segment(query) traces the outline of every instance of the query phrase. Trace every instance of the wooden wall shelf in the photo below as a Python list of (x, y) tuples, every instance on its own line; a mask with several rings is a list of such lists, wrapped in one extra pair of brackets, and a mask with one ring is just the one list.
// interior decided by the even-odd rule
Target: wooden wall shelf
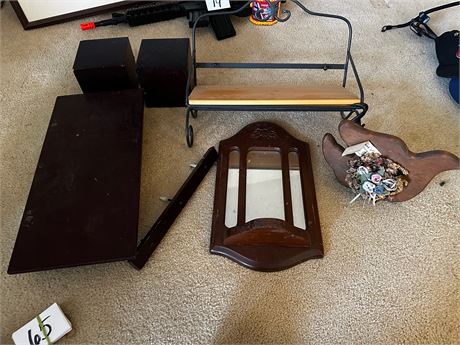
[[(410, 151), (405, 143), (399, 138), (392, 135), (376, 132), (366, 129), (359, 125), (347, 120), (343, 120), (339, 125), (339, 133), (345, 143), (349, 146), (357, 144), (362, 142), (369, 141), (380, 151), (382, 155), (393, 160), (401, 165), (409, 171), (408, 184), (401, 193), (389, 197), (388, 200), (396, 202), (409, 200), (419, 194), (437, 174), (447, 170), (452, 170), (460, 168), (459, 158), (450, 152), (439, 150), (417, 153)], [(349, 155), (342, 157), (343, 147), (337, 143), (335, 139), (331, 134), (327, 133), (323, 139), (323, 153), (326, 160), (333, 170), (339, 182), (348, 187), (348, 185), (345, 181), (346, 171), (348, 169), (347, 162), (353, 157)]]

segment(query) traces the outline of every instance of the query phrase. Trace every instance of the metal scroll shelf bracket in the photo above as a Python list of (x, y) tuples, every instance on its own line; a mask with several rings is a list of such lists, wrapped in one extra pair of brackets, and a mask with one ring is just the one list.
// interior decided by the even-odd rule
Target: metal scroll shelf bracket
[[(351, 54), (352, 26), (348, 18), (338, 15), (311, 11), (298, 0), (286, 0), (285, 6), (289, 1), (296, 5), (306, 14), (340, 21), (346, 24), (348, 30), (346, 51), (344, 53), (344, 64), (331, 63), (242, 63), (234, 62), (230, 63), (224, 62), (197, 62), (196, 51), (196, 35), (197, 23), (205, 17), (220, 15), (233, 15), (244, 11), (254, 1), (250, 0), (237, 10), (211, 12), (205, 13), (198, 17), (193, 26), (192, 33), (192, 67), (189, 71), (186, 87), (186, 96), (185, 131), (187, 146), (192, 147), (194, 138), (193, 129), (190, 123), (190, 116), (197, 118), (199, 110), (238, 111), (316, 111), (340, 112), (342, 119), (348, 119), (359, 124), (369, 108), (364, 99), (364, 90)], [(200, 104), (190, 101), (190, 97), (193, 93), (194, 88), (200, 85), (197, 75), (197, 69), (278, 69), (313, 70), (343, 70), (343, 74), (341, 86), (345, 89), (350, 67), (353, 74), (359, 94), (350, 103), (337, 102), (333, 101), (328, 105), (311, 102), (307, 104), (273, 104), (267, 105), (255, 104), (214, 104), (210, 103)], [(272, 14), (276, 15), (276, 21), (285, 22), (291, 18), (291, 11), (284, 9), (278, 12), (278, 6), (281, 0), (267, 1)]]

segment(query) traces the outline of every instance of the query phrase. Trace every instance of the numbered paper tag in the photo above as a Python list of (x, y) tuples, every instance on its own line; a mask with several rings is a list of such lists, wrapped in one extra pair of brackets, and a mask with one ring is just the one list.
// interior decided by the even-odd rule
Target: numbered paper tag
[(206, 4), (208, 11), (220, 10), (223, 9), (230, 8), (230, 0), (206, 0)]
[(342, 155), (343, 156), (351, 154), (355, 154), (360, 157), (364, 154), (367, 153), (374, 153), (381, 154), (378, 150), (370, 141), (368, 141), (347, 147), (343, 152)]
[(72, 330), (72, 326), (58, 305), (54, 303), (37, 317), (29, 322), (11, 335), (16, 345), (46, 345), (54, 343), (66, 334)]

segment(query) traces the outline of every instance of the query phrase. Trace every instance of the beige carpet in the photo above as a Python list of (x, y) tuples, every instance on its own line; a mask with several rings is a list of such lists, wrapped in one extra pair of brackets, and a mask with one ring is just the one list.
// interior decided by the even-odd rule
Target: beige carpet
[[(439, 174), (421, 194), (408, 202), (396, 204), (382, 203), (375, 207), (363, 207), (359, 203), (348, 206), (352, 193), (337, 183), (321, 154), (321, 138), (327, 131), (336, 134), (340, 116), (335, 113), (262, 113), (202, 112), (194, 124), (196, 139), (193, 149), (186, 148), (183, 135), (183, 109), (146, 109), (143, 150), (140, 235), (144, 235), (165, 205), (158, 198), (163, 195), (171, 196), (189, 173), (189, 164), (197, 161), (207, 148), (232, 135), (245, 125), (260, 120), (274, 121), (310, 144), (325, 251), (325, 259), (309, 261), (282, 272), (262, 273), (251, 271), (208, 251), (214, 190), (215, 168), (211, 171), (174, 224), (144, 269), (138, 272), (125, 262), (8, 276), (6, 271), (55, 99), (59, 95), (81, 93), (71, 69), (78, 44), (81, 39), (128, 36), (136, 56), (142, 38), (190, 37), (185, 19), (134, 28), (124, 26), (100, 28), (91, 32), (81, 32), (77, 21), (25, 32), (9, 4), (1, 12), (1, 176), (1, 344), (11, 342), (11, 333), (55, 301), (60, 305), (75, 329), (61, 340), (63, 344), (459, 344), (459, 334), (459, 240), (460, 172), (452, 171)], [(447, 93), (447, 80), (435, 76), (436, 59), (432, 41), (416, 37), (408, 28), (381, 34), (381, 25), (406, 21), (423, 9), (446, 2), (439, 0), (358, 0), (334, 1), (304, 0), (311, 9), (344, 14), (354, 23), (353, 55), (363, 81), (370, 110), (364, 121), (368, 128), (401, 136), (413, 151), (444, 149), (459, 155), (459, 108)], [(244, 19), (234, 20), (239, 36), (219, 43), (206, 28), (199, 33), (199, 58), (214, 61), (262, 61), (341, 62), (344, 54), (343, 26), (333, 21), (308, 17), (293, 8), (292, 20), (271, 28), (255, 27)], [(204, 84), (214, 81), (284, 83), (339, 81), (339, 73), (318, 71), (309, 73), (259, 71), (250, 74), (246, 72), (229, 75), (207, 73), (200, 76)], [(432, 17), (432, 26), (438, 33), (456, 28), (459, 11), (436, 12)]]

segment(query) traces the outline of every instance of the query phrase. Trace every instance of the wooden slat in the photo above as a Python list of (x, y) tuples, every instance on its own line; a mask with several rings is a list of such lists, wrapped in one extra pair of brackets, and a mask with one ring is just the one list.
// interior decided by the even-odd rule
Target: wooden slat
[(196, 86), (192, 91), (189, 97), (189, 104), (192, 105), (349, 105), (360, 102), (359, 97), (342, 87), (338, 86), (324, 87), (280, 86), (276, 85), (268, 86), (222, 86)]

